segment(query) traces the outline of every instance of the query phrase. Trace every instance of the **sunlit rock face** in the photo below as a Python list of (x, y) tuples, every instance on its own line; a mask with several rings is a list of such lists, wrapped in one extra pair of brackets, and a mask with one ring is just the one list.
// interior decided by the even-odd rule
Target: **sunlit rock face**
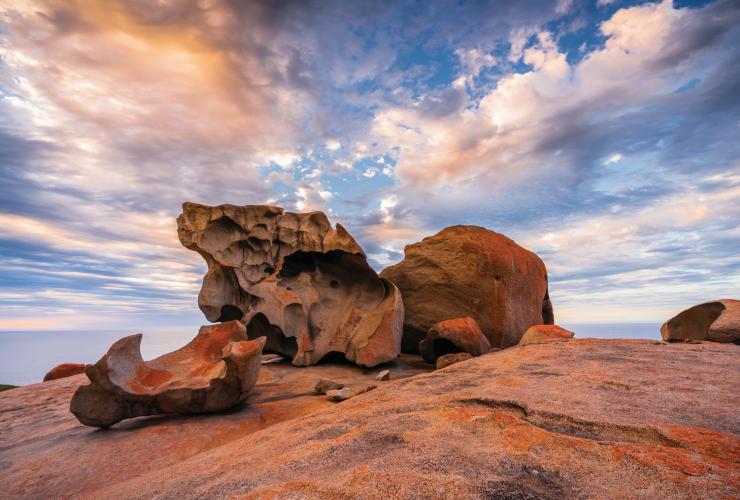
[(553, 307), (549, 299), (547, 273), (543, 261), (535, 254), (501, 234), (476, 226), (459, 225), (446, 228), (434, 235), (405, 247), (403, 261), (383, 270), (381, 276), (393, 282), (402, 293), (405, 311), (403, 345), (403, 352), (419, 352), (419, 343), (434, 324), (441, 321), (468, 316), (475, 320), (492, 347), (504, 348), (516, 345), (527, 328), (533, 325), (554, 323)]
[(70, 410), (85, 426), (108, 427), (124, 419), (157, 414), (193, 414), (219, 412), (244, 401), (258, 379), (264, 339), (247, 340), (244, 326), (236, 320), (226, 323), (201, 327), (197, 336), (184, 347), (150, 361), (143, 361), (140, 351), (141, 334), (125, 337), (114, 343), (106, 354), (95, 364), (87, 367), (86, 374), (91, 383), (78, 388), (71, 401)]
[(725, 299), (696, 305), (683, 311), (663, 324), (661, 328), (661, 333), (664, 340), (671, 341), (695, 340), (734, 343), (740, 344), (740, 300), (730, 299)]
[(403, 307), (400, 294), (393, 284), (377, 275), (367, 263), (363, 250), (339, 223), (335, 230), (322, 212), (298, 213), (284, 212), (282, 208), (262, 205), (235, 206), (231, 205), (207, 206), (186, 202), (178, 219), (178, 235), (183, 246), (201, 254), (209, 266), (199, 296), (199, 306), (209, 321), (241, 320), (246, 326), (249, 338), (266, 337), (265, 351), (278, 353), (292, 358), (294, 366), (306, 366), (316, 363), (328, 355), (341, 355), (360, 365), (371, 366), (394, 359), (400, 352), (403, 316)]

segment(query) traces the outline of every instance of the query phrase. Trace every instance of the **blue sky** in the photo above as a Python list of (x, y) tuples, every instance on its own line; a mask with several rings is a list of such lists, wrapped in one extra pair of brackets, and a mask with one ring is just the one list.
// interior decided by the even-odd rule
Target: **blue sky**
[(736, 296), (740, 285), (740, 11), (738, 2), (517, 1), (483, 2), (236, 2), (218, 1), (45, 2), (0, 0), (0, 329), (119, 329), (176, 328), (205, 323), (195, 303), (205, 265), (177, 242), (175, 219), (183, 202), (283, 205), (288, 210), (322, 210), (351, 230), (377, 270), (402, 258), (403, 246), (453, 224), (478, 224), (505, 234), (538, 253), (547, 263), (557, 320), (569, 323), (661, 321), (694, 302)]

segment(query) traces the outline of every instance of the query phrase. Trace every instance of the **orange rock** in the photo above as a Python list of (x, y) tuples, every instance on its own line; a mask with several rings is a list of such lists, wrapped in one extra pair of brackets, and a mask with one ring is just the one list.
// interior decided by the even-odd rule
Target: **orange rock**
[(58, 379), (84, 373), (86, 366), (85, 364), (63, 363), (53, 368), (48, 372), (46, 374), (43, 379), (44, 382)]
[(92, 383), (78, 388), (71, 401), (70, 410), (82, 424), (99, 427), (107, 427), (127, 418), (166, 413), (207, 413), (225, 410), (243, 401), (258, 379), (261, 365), (261, 352), (265, 342), (264, 337), (253, 341), (246, 340), (245, 328), (238, 320), (201, 328), (197, 336), (185, 347), (148, 362), (143, 361), (140, 352), (141, 333), (118, 340), (97, 363), (88, 367), (85, 372)]
[(425, 339), (420, 342), (419, 350), (423, 358), (430, 363), (435, 363), (438, 357), (447, 354), (462, 352), (477, 356), (490, 352), (491, 346), (475, 321), (469, 317), (441, 321), (433, 325), (427, 333)]
[(401, 292), (405, 311), (402, 350), (406, 352), (418, 352), (418, 345), (432, 326), (439, 321), (468, 316), (476, 321), (492, 347), (509, 347), (517, 344), (523, 332), (531, 325), (554, 322), (552, 308), (549, 298), (546, 267), (538, 256), (502, 235), (477, 226), (453, 226), (404, 249), (405, 257), (401, 262), (382, 271), (381, 276), (393, 282)]
[(209, 321), (241, 320), (246, 326), (249, 338), (264, 336), (266, 340), (265, 350), (289, 357), (295, 366), (306, 366), (317, 363), (327, 356), (340, 354), (356, 364), (369, 367), (393, 360), (399, 355), (402, 331), (403, 305), (399, 291), (393, 284), (379, 277), (368, 264), (363, 250), (340, 224), (333, 228), (323, 212), (293, 213), (278, 207), (263, 205), (222, 205), (214, 207), (184, 202), (182, 214), (178, 218), (178, 235), (183, 245), (203, 256), (209, 266), (197, 302)]
[[(740, 422), (737, 418), (740, 352), (735, 345), (713, 343), (657, 345), (650, 341), (575, 339), (567, 342), (532, 344), (476, 357), (457, 367), (407, 377), (419, 366), (430, 366), (407, 355), (390, 366), (395, 377), (373, 390), (337, 404), (312, 394), (316, 379), (327, 378), (358, 388), (373, 382), (376, 372), (352, 366), (324, 364), (298, 369), (280, 363), (265, 365), (249, 404), (224, 414), (174, 417), (164, 416), (125, 421), (106, 433), (81, 427), (66, 411), (65, 402), (84, 377), (78, 376), (0, 393), (3, 479), (0, 483), (0, 497), (171, 498), (245, 497), (250, 498), (595, 498), (739, 498), (738, 465), (740, 461)], [(58, 456), (75, 456), (73, 463)]]
[(733, 343), (740, 343), (740, 300), (725, 299), (719, 301), (709, 302), (697, 305), (683, 311), (669, 320), (661, 326), (661, 335), (665, 341), (689, 341), (694, 340)]
[(460, 352), (458, 353), (451, 353), (440, 356), (436, 359), (435, 365), (438, 370), (457, 363), (468, 360), (473, 358), (472, 354), (465, 352)]
[(573, 338), (574, 333), (556, 325), (535, 325), (526, 330), (526, 331), (519, 342), (519, 345), (525, 345), (533, 343), (539, 343), (543, 342), (565, 340)]

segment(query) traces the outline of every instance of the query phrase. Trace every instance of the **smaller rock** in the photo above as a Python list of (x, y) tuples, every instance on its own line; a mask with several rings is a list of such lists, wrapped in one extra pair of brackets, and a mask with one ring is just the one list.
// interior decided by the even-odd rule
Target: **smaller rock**
[(468, 360), (473, 358), (472, 354), (464, 352), (456, 353), (446, 354), (437, 358), (436, 363), (436, 369), (441, 369), (456, 363)]
[(684, 341), (688, 340), (733, 343), (740, 344), (740, 300), (727, 299), (704, 303), (688, 308), (669, 320), (661, 326), (661, 334), (664, 341)]
[(383, 370), (376, 376), (376, 380), (381, 381), (386, 381), (390, 379), (390, 370), (386, 369), (387, 370)]
[(349, 399), (355, 395), (352, 390), (348, 387), (344, 387), (340, 389), (328, 390), (325, 395), (330, 399), (334, 401), (343, 401)]
[(535, 325), (526, 330), (519, 343), (520, 346), (529, 344), (563, 340), (573, 338), (574, 333), (556, 325)]
[(478, 356), (490, 352), (491, 346), (489, 342), (474, 319), (470, 317), (462, 317), (438, 322), (431, 327), (424, 338), (419, 344), (419, 350), (423, 358), (433, 364), (440, 355), (459, 352), (467, 352), (474, 356)]
[(356, 395), (362, 394), (368, 392), (377, 388), (379, 386), (372, 384), (371, 384), (362, 389), (355, 394)]
[(53, 368), (44, 376), (43, 381), (50, 381), (68, 377), (85, 372), (86, 364), (68, 363), (63, 363)]
[(318, 394), (327, 394), (328, 391), (337, 390), (344, 388), (344, 384), (339, 383), (332, 380), (326, 379), (320, 379), (317, 383), (315, 387), (315, 392)]

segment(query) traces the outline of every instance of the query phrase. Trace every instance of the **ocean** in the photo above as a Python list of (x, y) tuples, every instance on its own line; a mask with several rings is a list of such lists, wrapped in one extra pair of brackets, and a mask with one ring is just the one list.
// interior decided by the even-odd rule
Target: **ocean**
[[(0, 384), (23, 385), (41, 382), (46, 372), (53, 367), (62, 363), (95, 363), (115, 341), (134, 332), (128, 331), (0, 331)], [(618, 338), (643, 338), (656, 339), (660, 338), (658, 323), (623, 323), (619, 324), (563, 324), (562, 326), (575, 332), (577, 337)], [(149, 334), (145, 332), (142, 341), (142, 356), (147, 360), (179, 348), (184, 345), (195, 336), (194, 332), (176, 331), (160, 332)]]

